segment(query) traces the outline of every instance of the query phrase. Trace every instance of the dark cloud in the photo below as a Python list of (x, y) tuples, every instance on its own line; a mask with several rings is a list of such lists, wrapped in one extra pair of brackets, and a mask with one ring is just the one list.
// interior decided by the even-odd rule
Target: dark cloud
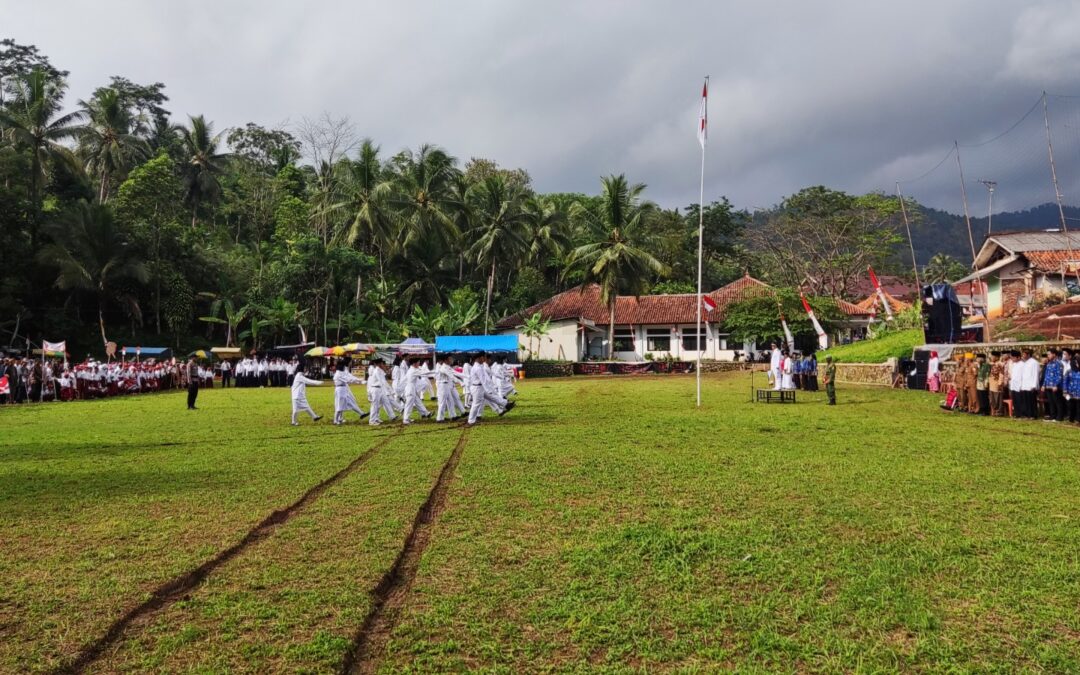
[[(1080, 10), (1075, 2), (929, 1), (884, 4), (860, 1), (743, 3), (611, 1), (607, 2), (337, 2), (303, 3), (229, 2), (34, 2), (0, 0), (5, 35), (40, 46), (58, 66), (71, 70), (72, 103), (115, 74), (139, 81), (164, 81), (176, 114), (204, 113), (222, 128), (251, 121), (272, 125), (326, 112), (350, 116), (361, 134), (374, 137), (388, 152), (432, 140), (461, 157), (485, 156), (528, 169), (541, 190), (594, 191), (600, 175), (619, 171), (650, 185), (649, 196), (672, 207), (696, 201), (699, 161), (694, 129), (701, 76), (712, 74), (711, 129), (706, 182), (708, 196), (729, 195), (740, 207), (766, 206), (806, 185), (821, 183), (852, 191), (893, 190), (895, 181), (922, 175), (944, 156), (954, 139), (970, 145), (1000, 133), (1027, 112), (1043, 90), (1080, 94)], [(1000, 181), (1001, 202), (1017, 206), (1052, 195), (1040, 136), (1041, 110), (998, 144), (962, 152), (972, 162), (968, 183), (990, 176)], [(1061, 140), (1067, 198), (1080, 184), (1080, 106), (1075, 99), (1054, 99), (1055, 133)], [(959, 187), (954, 161), (909, 187), (919, 198), (958, 211)]]

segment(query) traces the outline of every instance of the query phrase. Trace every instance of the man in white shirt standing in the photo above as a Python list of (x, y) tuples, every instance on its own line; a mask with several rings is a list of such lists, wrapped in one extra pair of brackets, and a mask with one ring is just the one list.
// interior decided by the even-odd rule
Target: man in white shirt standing
[(781, 352), (776, 343), (771, 343), (770, 364), (769, 376), (773, 384), (774, 390), (780, 390), (782, 386), (782, 379), (781, 366), (783, 357)]
[(1040, 380), (1039, 376), (1040, 368), (1038, 360), (1033, 357), (1030, 349), (1023, 349), (1020, 367), (1020, 392), (1023, 403), (1023, 416), (1032, 419), (1036, 419), (1038, 415), (1037, 406), (1037, 392)]

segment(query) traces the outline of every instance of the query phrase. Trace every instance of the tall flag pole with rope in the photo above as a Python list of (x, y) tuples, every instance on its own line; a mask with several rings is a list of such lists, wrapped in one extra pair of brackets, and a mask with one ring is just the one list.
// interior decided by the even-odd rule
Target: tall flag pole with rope
[(696, 406), (701, 407), (701, 355), (704, 347), (701, 343), (702, 327), (702, 310), (703, 294), (702, 289), (703, 259), (704, 174), (708, 127), (707, 110), (708, 88), (709, 77), (706, 75), (703, 87), (697, 130), (698, 139), (701, 147), (701, 163), (699, 197), (699, 231), (698, 254), (697, 304), (697, 361), (695, 370), (696, 374)]

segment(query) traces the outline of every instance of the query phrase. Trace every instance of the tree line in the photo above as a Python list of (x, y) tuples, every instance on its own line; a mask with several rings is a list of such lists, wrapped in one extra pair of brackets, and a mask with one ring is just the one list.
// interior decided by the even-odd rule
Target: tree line
[[(361, 134), (349, 119), (328, 114), (281, 129), (253, 123), (221, 130), (205, 115), (174, 116), (163, 83), (139, 84), (118, 75), (82, 99), (70, 96), (65, 77), (36, 47), (3, 40), (0, 45), (0, 237), (5, 269), (0, 287), (0, 343), (22, 347), (22, 339), (66, 338), (80, 350), (100, 354), (103, 343), (165, 344), (183, 349), (214, 344), (255, 348), (307, 339), (326, 344), (354, 341), (397, 342), (407, 336), (487, 332), (501, 318), (584, 282), (598, 282), (605, 302), (620, 294), (692, 292), (696, 289), (698, 206), (665, 209), (645, 198), (645, 186), (618, 174), (600, 179), (598, 193), (538, 193), (527, 171), (477, 157), (462, 161), (435, 144), (389, 152)], [(883, 195), (855, 196), (816, 186), (797, 193), (766, 212), (746, 213), (721, 196), (705, 206), (705, 287), (711, 290), (747, 272), (780, 286), (808, 286), (815, 295), (845, 297), (866, 264), (902, 269), (897, 202)]]

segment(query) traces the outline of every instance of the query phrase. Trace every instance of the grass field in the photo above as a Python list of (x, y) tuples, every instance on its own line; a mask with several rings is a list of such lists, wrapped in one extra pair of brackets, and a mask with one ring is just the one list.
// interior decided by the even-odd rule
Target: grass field
[(926, 343), (922, 329), (913, 329), (901, 331), (890, 332), (873, 340), (865, 340), (829, 349), (817, 355), (818, 361), (823, 362), (825, 354), (832, 355), (837, 362), (851, 363), (883, 363), (890, 358), (910, 358), (915, 347)]
[[(841, 387), (836, 408), (809, 394), (793, 406), (751, 405), (748, 376), (706, 377), (702, 410), (692, 408), (693, 380), (685, 376), (525, 381), (517, 410), (472, 429), (423, 423), (409, 428), (289, 424), (286, 390), (203, 391), (198, 412), (186, 412), (182, 393), (0, 410), (0, 671), (49, 671), (74, 664), (88, 672), (333, 672), (349, 664), (359, 671), (656, 669), (806, 671), (954, 670), (961, 671), (1080, 671), (1080, 431), (1060, 425), (949, 415), (926, 393)], [(330, 413), (332, 389), (310, 389), (315, 409)]]

